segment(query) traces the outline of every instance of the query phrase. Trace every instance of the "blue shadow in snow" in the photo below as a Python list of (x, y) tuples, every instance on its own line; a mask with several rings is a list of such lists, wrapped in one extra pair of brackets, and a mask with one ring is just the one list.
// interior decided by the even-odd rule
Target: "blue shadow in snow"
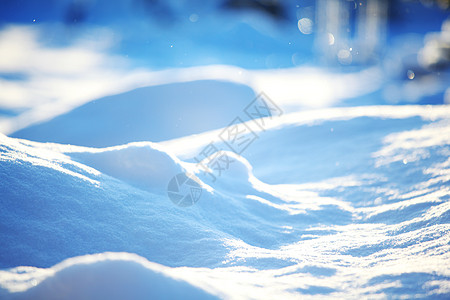
[(243, 109), (254, 99), (255, 95), (252, 89), (247, 86), (232, 83), (215, 81), (195, 81), (140, 88), (132, 91), (95, 100), (46, 122), (29, 127), (15, 132), (10, 136), (41, 142), (51, 142), (96, 147), (105, 147), (139, 141), (148, 141), (157, 142), (199, 133), (228, 126), (231, 121), (238, 115), (244, 119)]

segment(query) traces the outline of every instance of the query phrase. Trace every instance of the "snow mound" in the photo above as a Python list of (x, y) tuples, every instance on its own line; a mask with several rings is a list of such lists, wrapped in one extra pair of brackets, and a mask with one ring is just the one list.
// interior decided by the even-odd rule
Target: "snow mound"
[(12, 134), (11, 136), (37, 141), (79, 145), (94, 147), (103, 147), (112, 146), (139, 141), (151, 141), (156, 142), (171, 139), (224, 127), (256, 96), (249, 86), (228, 82), (205, 80), (167, 84), (140, 88), (127, 92), (94, 100), (45, 122), (27, 127)]
[[(0, 188), (2, 207), (0, 211), (1, 245), (0, 268), (28, 265), (47, 268), (70, 257), (109, 251), (135, 253), (151, 261), (175, 268), (165, 270), (205, 282), (215, 296), (245, 299), (252, 295), (259, 299), (294, 299), (305, 296), (339, 298), (348, 297), (349, 290), (355, 298), (376, 297), (387, 298), (444, 297), (449, 294), (450, 274), (446, 263), (449, 258), (449, 138), (449, 106), (403, 106), (399, 107), (363, 107), (339, 108), (284, 115), (265, 130), (257, 131), (258, 139), (239, 156), (226, 150), (222, 152), (233, 160), (220, 175), (211, 164), (208, 172), (200, 167), (193, 158), (213, 140), (219, 150), (227, 147), (213, 139), (218, 133), (213, 131), (160, 144), (145, 142), (98, 149), (65, 145), (39, 143), (0, 136)], [(179, 208), (168, 199), (167, 180), (174, 172), (193, 172), (209, 189), (194, 206)], [(5, 289), (9, 281), (3, 277), (0, 281)], [(24, 268), (17, 272), (38, 272)]]
[[(1, 241), (2, 254), (0, 261), (1, 268), (25, 265), (47, 267), (69, 257), (112, 250), (136, 253), (163, 264), (172, 266), (189, 265), (219, 264), (226, 252), (222, 239), (229, 236), (211, 225), (200, 210), (194, 208), (182, 210), (173, 205), (167, 197), (167, 181), (172, 170), (175, 174), (183, 169), (180, 162), (154, 145), (148, 143), (105, 149), (85, 149), (73, 146), (33, 143), (0, 135), (0, 191), (2, 206), (0, 211)], [(94, 166), (110, 174), (101, 173), (96, 169), (73, 160), (62, 151), (88, 161)], [(209, 245), (206, 251), (195, 254), (205, 243)], [(137, 169), (135, 164), (149, 167)], [(175, 253), (186, 253), (182, 257)]]
[(177, 158), (164, 150), (163, 146), (149, 142), (142, 142), (138, 143), (133, 143), (121, 146), (97, 149), (93, 148), (85, 148), (80, 152), (74, 152), (68, 153), (71, 157), (105, 174), (131, 184), (142, 189), (149, 190), (159, 193), (167, 187), (167, 183), (177, 174), (187, 172), (182, 162)]
[(0, 133), (0, 161), (5, 163), (1, 165), (3, 166), (7, 163), (19, 165), (24, 165), (28, 164), (35, 167), (43, 167), (69, 175), (89, 182), (92, 184), (100, 184), (96, 179), (101, 173), (82, 164), (73, 161), (66, 155), (45, 147), (34, 147), (21, 140), (10, 138)]
[[(252, 181), (256, 181), (252, 172), (252, 167), (248, 161), (242, 156), (230, 151), (217, 151), (199, 162), (196, 166), (195, 172), (201, 180), (216, 189), (233, 191), (242, 193), (247, 191), (252, 188)], [(218, 162), (216, 166), (210, 164), (216, 160), (222, 162), (221, 166)]]
[(169, 268), (150, 262), (143, 258), (134, 254), (126, 253), (104, 253), (68, 259), (48, 269), (42, 269), (30, 267), (20, 267), (0, 272), (1, 283), (0, 296), (5, 299), (135, 299), (219, 299), (200, 287), (202, 283), (197, 279), (178, 276), (173, 272), (168, 272)]

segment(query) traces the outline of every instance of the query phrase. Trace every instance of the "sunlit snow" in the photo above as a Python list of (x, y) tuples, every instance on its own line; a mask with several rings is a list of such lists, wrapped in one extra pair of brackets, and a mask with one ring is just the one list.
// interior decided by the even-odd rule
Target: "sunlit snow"
[[(322, 33), (323, 19), (313, 17), (313, 6), (293, 5), (293, 27), (288, 16), (280, 21), (256, 11), (227, 11), (221, 6), (226, 1), (188, 2), (174, 1), (117, 2), (106, 19), (94, 8), (85, 24), (76, 8), (66, 21), (44, 21), (37, 15), (24, 22), (0, 21), (0, 299), (367, 299), (449, 298), (450, 292), (450, 91), (448, 66), (449, 20), (431, 28), (412, 28), (419, 33), (395, 32), (382, 39), (386, 24), (374, 17), (388, 1), (368, 1), (366, 31), (372, 33), (364, 43), (351, 41), (338, 31), (339, 18), (333, 18)], [(53, 10), (68, 5), (92, 7), (105, 1), (52, 1)], [(356, 1), (316, 1), (328, 10), (341, 2), (359, 9)], [(359, 10), (366, 12), (365, 3), (361, 1)], [(411, 3), (412, 15), (419, 10)], [(334, 57), (334, 64), (325, 60)]]

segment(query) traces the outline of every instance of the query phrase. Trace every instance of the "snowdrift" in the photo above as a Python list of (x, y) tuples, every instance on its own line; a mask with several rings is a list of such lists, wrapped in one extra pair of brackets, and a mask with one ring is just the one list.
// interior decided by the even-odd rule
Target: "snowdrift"
[(157, 142), (220, 128), (227, 126), (230, 120), (241, 111), (254, 96), (254, 92), (250, 87), (239, 84), (227, 82), (202, 80), (189, 82), (173, 83), (136, 89), (125, 93), (94, 100), (71, 111), (50, 120), (15, 132), (11, 136), (33, 140), (96, 147), (105, 147), (140, 141), (150, 141)]
[[(139, 256), (127, 253), (104, 253), (87, 256), (72, 258), (65, 261), (48, 269), (42, 269), (30, 267), (21, 267), (13, 269), (8, 272), (0, 270), (0, 275), (3, 285), (0, 289), (0, 296), (5, 299), (62, 299), (115, 299), (219, 299), (203, 289), (198, 287), (202, 283), (194, 278), (177, 276), (166, 267), (150, 262)], [(7, 291), (12, 291), (16, 294), (8, 294)]]
[[(419, 106), (383, 107), (379, 106), (325, 109), (284, 115), (260, 130), (249, 120), (248, 124), (259, 138), (238, 157), (218, 137), (221, 129), (160, 143), (142, 142), (104, 148), (95, 148), (36, 142), (0, 136), (0, 187), (2, 206), (0, 217), (2, 254), (0, 264), (2, 269), (23, 266), (48, 268), (68, 258), (107, 251), (135, 253), (150, 261), (169, 266), (160, 273), (139, 258), (122, 261), (124, 253), (116, 262), (113, 254), (106, 255), (111, 262), (100, 261), (64, 268), (3, 270), (0, 276), (3, 296), (44, 297), (49, 289), (69, 284), (68, 296), (110, 295), (84, 281), (83, 274), (102, 277), (116, 287), (119, 295), (127, 281), (115, 273), (122, 269), (132, 279), (136, 293), (163, 295), (151, 284), (147, 289), (138, 277), (174, 287), (174, 294), (185, 289), (187, 297), (272, 298), (276, 297), (293, 298), (318, 295), (336, 298), (344, 296), (445, 297), (449, 292), (450, 275), (446, 263), (449, 258), (449, 179), (450, 111), (448, 106), (423, 107)], [(182, 208), (175, 205), (167, 198), (168, 181), (183, 171), (194, 175), (203, 188), (200, 200), (193, 206)], [(201, 168), (194, 158), (212, 141), (233, 161), (221, 172)], [(176, 274), (189, 283), (174, 281), (172, 274)], [(29, 275), (10, 281), (23, 273)]]

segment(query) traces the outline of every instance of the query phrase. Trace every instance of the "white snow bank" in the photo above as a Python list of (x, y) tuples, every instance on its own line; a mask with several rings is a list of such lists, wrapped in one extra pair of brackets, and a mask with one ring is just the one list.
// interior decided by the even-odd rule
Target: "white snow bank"
[[(182, 163), (179, 159), (165, 151), (161, 145), (149, 142), (141, 142), (139, 143), (133, 143), (121, 146), (97, 149), (93, 148), (84, 148), (81, 152), (71, 152), (70, 156), (79, 161), (105, 174), (116, 178), (140, 188), (160, 193), (166, 188), (171, 178), (180, 173), (187, 172)], [(78, 151), (83, 148), (79, 147)]]
[[(159, 144), (145, 142), (100, 149), (54, 144), (46, 144), (2, 137), (0, 156), (0, 189), (2, 205), (0, 216), (2, 251), (0, 262), (3, 268), (25, 265), (48, 267), (69, 257), (111, 251), (136, 253), (151, 261), (178, 268), (164, 270), (165, 274), (179, 274), (180, 278), (195, 279), (215, 295), (225, 298), (291, 299), (319, 296), (323, 298), (385, 298), (446, 297), (450, 293), (449, 254), (449, 172), (450, 168), (448, 130), (449, 106), (422, 107), (418, 106), (384, 107), (379, 106), (326, 109), (285, 115), (268, 123), (265, 131), (257, 130), (257, 125), (247, 123), (259, 136), (240, 156), (230, 153), (217, 136), (220, 132), (211, 132)], [(192, 206), (182, 209), (172, 204), (165, 194), (167, 184), (160, 178), (181, 170), (193, 171), (214, 190)], [(235, 161), (214, 181), (196, 165), (193, 159), (211, 141)], [(13, 272), (28, 274), (18, 281), (29, 287), (27, 280), (36, 279), (36, 283), (52, 272), (20, 267)], [(10, 271), (0, 281), (4, 287), (13, 287)], [(189, 163), (181, 161), (171, 153), (175, 152)], [(93, 184), (76, 173), (99, 183)]]
[[(16, 116), (1, 118), (0, 123), (0, 132), (10, 134), (26, 127), (49, 120), (93, 100), (106, 96), (118, 94), (141, 87), (202, 80), (226, 81), (245, 85), (253, 89), (256, 94), (264, 91), (281, 106), (296, 107), (322, 107), (331, 105), (347, 98), (369, 93), (379, 88), (383, 79), (378, 69), (371, 69), (344, 75), (326, 72), (310, 67), (300, 67), (274, 71), (256, 70), (247, 70), (232, 66), (216, 65), (165, 70), (159, 71), (131, 68), (125, 58), (108, 54), (108, 48), (113, 46), (115, 32), (99, 29), (65, 47), (53, 47), (41, 42), (48, 29), (38, 24), (32, 26), (9, 26), (0, 31), (0, 72), (17, 74), (21, 74), (24, 78), (20, 80), (12, 80), (0, 79), (2, 86), (0, 93), (0, 108), (7, 109), (17, 112)], [(104, 37), (98, 41), (91, 38), (98, 36)]]
[[(286, 114), (279, 117), (267, 118), (263, 129), (257, 125), (252, 121), (244, 122), (248, 127), (257, 134), (261, 132), (281, 129), (291, 126), (318, 126), (326, 122), (351, 120), (357, 118), (367, 117), (371, 118), (388, 119), (405, 119), (414, 117), (418, 117), (427, 121), (431, 121), (448, 118), (450, 114), (450, 106), (446, 105), (425, 106), (415, 105), (394, 106), (385, 105), (381, 106), (342, 107), (307, 110)], [(166, 141), (160, 143), (168, 148), (167, 149), (182, 159), (190, 158), (197, 154), (203, 148), (212, 141), (216, 141), (223, 129), (218, 130), (213, 130), (203, 133)]]
[(126, 253), (103, 253), (92, 255), (70, 258), (48, 269), (42, 269), (30, 267), (20, 267), (0, 272), (0, 296), (4, 299), (182, 299), (218, 299), (208, 292), (208, 287), (196, 277), (178, 275), (167, 267), (154, 263), (134, 254)]
[(96, 185), (100, 183), (96, 178), (100, 173), (96, 170), (71, 160), (68, 156), (42, 147), (31, 147), (14, 138), (10, 138), (0, 133), (0, 162), (10, 162), (22, 164), (23, 163), (28, 163), (34, 166), (39, 166), (49, 168), (62, 173), (82, 179)]
[[(243, 157), (231, 151), (218, 151), (200, 161), (193, 170), (194, 172), (203, 182), (220, 190), (227, 190), (230, 192), (244, 193), (253, 187), (258, 181), (254, 176), (252, 172), (252, 167), (248, 161)], [(209, 163), (217, 158), (221, 159), (226, 166), (217, 166), (217, 169)]]
[(227, 126), (231, 119), (235, 118), (254, 97), (254, 91), (247, 86), (228, 82), (210, 80), (168, 84), (157, 86), (151, 86), (112, 96), (102, 98), (85, 104), (65, 114), (58, 116), (51, 120), (25, 128), (16, 132), (12, 136), (36, 141), (78, 145), (93, 147), (107, 147), (139, 141), (151, 141), (156, 142), (185, 136)]
[[(173, 204), (167, 197), (167, 186), (172, 170), (176, 174), (183, 169), (179, 160), (171, 156), (152, 143), (135, 144), (107, 149), (95, 149), (63, 145), (33, 143), (0, 135), (0, 197), (2, 205), (0, 212), (1, 241), (2, 255), (0, 259), (0, 268), (22, 265), (49, 266), (69, 257), (112, 250), (138, 253), (157, 262), (175, 266), (186, 265), (216, 265), (220, 263), (225, 251), (222, 240), (227, 234), (217, 229), (208, 219), (207, 215), (195, 208), (182, 210)], [(74, 161), (57, 150), (65, 149), (70, 154), (88, 160), (96, 168)], [(201, 245), (208, 250), (196, 254)], [(208, 197), (208, 192), (204, 189), (203, 194)], [(175, 255), (182, 252), (187, 256)], [(102, 169), (103, 173), (94, 168)]]

